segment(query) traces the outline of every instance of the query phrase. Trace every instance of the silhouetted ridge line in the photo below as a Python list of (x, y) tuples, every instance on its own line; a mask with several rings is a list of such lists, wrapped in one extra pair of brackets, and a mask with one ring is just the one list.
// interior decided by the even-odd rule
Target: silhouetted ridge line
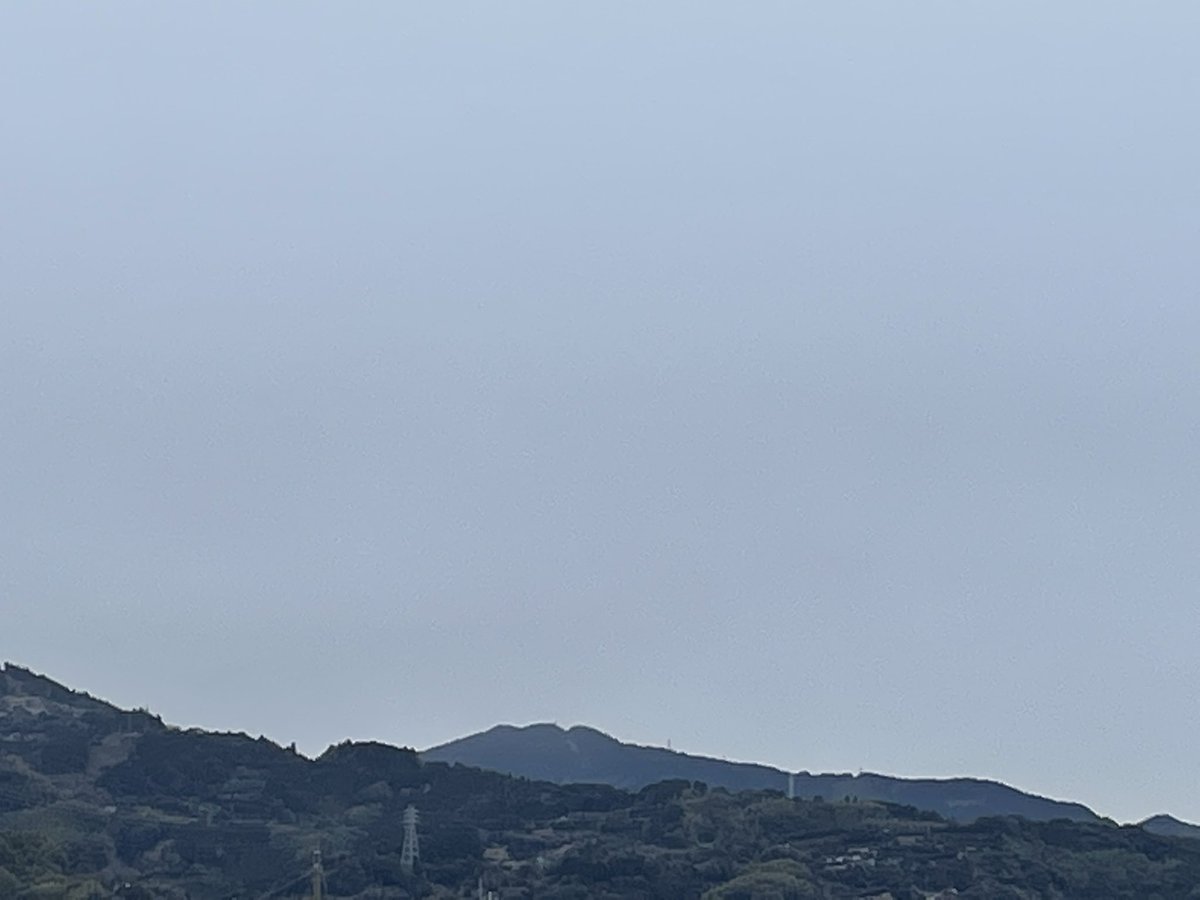
[[(524, 726), (500, 725), (483, 732), (428, 749), (421, 754), (426, 760), (459, 763), (520, 776), (562, 783), (602, 783), (633, 791), (663, 780), (684, 779), (733, 790), (788, 790), (788, 772), (764, 764), (728, 761), (656, 747), (624, 743), (593, 728), (579, 725), (566, 729), (548, 722)], [(1101, 821), (1100, 817), (1084, 805), (1033, 795), (992, 780), (969, 778), (902, 778), (873, 773), (811, 773), (803, 771), (794, 773), (795, 792), (798, 797), (840, 799), (847, 796), (909, 805), (964, 822), (991, 815), (1018, 815), (1035, 820), (1066, 819), (1083, 822)]]

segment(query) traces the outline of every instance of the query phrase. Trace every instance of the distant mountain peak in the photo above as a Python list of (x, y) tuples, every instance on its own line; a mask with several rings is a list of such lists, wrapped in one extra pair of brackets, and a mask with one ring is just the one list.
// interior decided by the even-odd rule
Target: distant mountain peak
[(555, 723), (538, 723), (522, 726), (504, 725), (421, 752), (422, 759), (468, 765), (529, 778), (564, 783), (601, 783), (636, 791), (659, 781), (683, 779), (734, 790), (787, 790), (790, 775), (798, 796), (836, 799), (848, 796), (903, 804), (938, 813), (948, 818), (967, 821), (990, 815), (1017, 815), (1036, 820), (1062, 818), (1086, 822), (1100, 821), (1100, 817), (1083, 805), (1032, 795), (995, 781), (974, 778), (908, 779), (874, 773), (789, 773), (770, 766), (691, 755), (664, 748), (625, 743), (588, 725), (574, 725), (565, 729)]
[(1200, 839), (1200, 826), (1183, 821), (1168, 814), (1160, 814), (1149, 817), (1138, 824), (1143, 830), (1160, 835), (1174, 837), (1183, 837), (1195, 839)]

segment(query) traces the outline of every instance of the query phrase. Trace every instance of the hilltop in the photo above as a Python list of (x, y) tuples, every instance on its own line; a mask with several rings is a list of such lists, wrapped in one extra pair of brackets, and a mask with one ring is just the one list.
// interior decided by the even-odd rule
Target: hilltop
[[(127, 711), (13, 665), (0, 671), (0, 896), (8, 900), (153, 900), (305, 897), (312, 850), (325, 853), (327, 897), (385, 900), (474, 897), (480, 883), (504, 900), (812, 898), (1033, 898), (1200, 897), (1200, 842), (1102, 822), (984, 817), (966, 825), (908, 806), (851, 797), (788, 801), (779, 790), (731, 791), (696, 780), (676, 779), (630, 791), (603, 784), (557, 784), (424, 759), (411, 749), (370, 742), (341, 742), (312, 760), (260, 737), (177, 728), (146, 711)], [(401, 863), (402, 813), (411, 804), (421, 812), (421, 856), (411, 872)]]
[[(475, 766), (514, 775), (559, 783), (594, 782), (635, 790), (662, 780), (683, 778), (733, 790), (787, 790), (790, 773), (768, 766), (690, 755), (666, 749), (625, 743), (592, 728), (578, 725), (567, 729), (544, 723), (520, 727), (503, 725), (423, 751), (422, 759)], [(1033, 795), (994, 781), (973, 778), (909, 779), (869, 773), (821, 774), (793, 773), (796, 797), (825, 799), (851, 797), (908, 805), (966, 823), (984, 816), (1016, 815), (1035, 820), (1067, 819), (1080, 822), (1098, 822), (1101, 818), (1085, 806)]]
[(1176, 837), (1182, 837), (1200, 840), (1200, 826), (1182, 821), (1170, 815), (1160, 814), (1149, 818), (1139, 823), (1140, 827), (1152, 833)]

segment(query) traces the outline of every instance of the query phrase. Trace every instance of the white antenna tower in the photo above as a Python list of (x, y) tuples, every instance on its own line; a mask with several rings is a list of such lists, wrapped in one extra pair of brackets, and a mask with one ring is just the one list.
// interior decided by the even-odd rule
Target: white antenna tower
[(416, 806), (409, 804), (403, 814), (404, 836), (401, 854), (401, 867), (405, 873), (411, 875), (413, 871), (415, 862), (420, 858), (417, 828), (419, 816)]

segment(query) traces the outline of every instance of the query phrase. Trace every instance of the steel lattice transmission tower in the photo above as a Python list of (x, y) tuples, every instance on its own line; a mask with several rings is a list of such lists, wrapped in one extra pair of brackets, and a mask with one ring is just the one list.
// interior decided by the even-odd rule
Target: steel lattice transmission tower
[(404, 836), (401, 854), (401, 867), (405, 873), (412, 874), (416, 861), (420, 859), (419, 844), (419, 839), (417, 831), (419, 816), (417, 808), (410, 804), (403, 812)]

